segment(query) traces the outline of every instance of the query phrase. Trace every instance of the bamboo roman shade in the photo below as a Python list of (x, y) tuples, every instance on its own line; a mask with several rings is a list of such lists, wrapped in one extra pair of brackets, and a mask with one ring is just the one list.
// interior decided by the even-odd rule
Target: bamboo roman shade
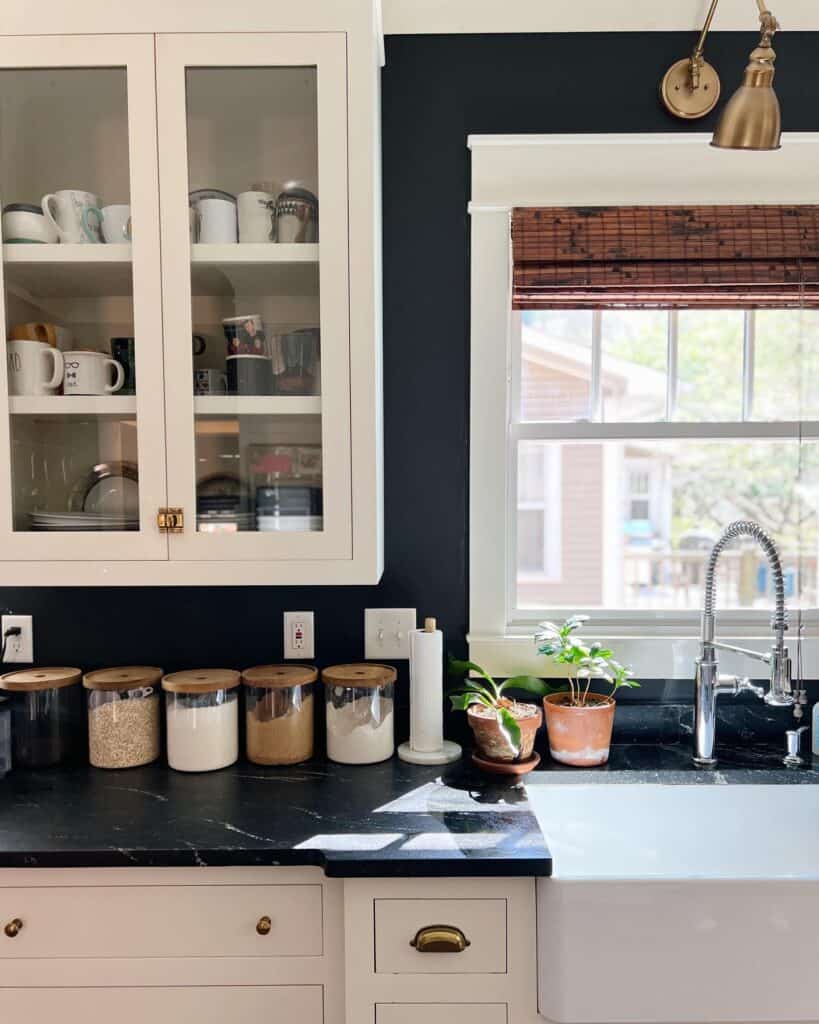
[(513, 309), (572, 308), (750, 308), (819, 307), (819, 206), (747, 205), (743, 206), (651, 207), (517, 208), (512, 213), (513, 273)]

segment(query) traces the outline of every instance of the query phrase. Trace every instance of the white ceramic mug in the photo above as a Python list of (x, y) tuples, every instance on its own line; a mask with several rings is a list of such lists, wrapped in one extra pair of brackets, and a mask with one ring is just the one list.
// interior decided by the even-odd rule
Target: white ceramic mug
[(262, 243), (275, 241), (275, 198), (272, 194), (261, 191), (248, 191), (239, 194), (237, 198), (238, 208), (238, 217), (239, 239), (240, 243)]
[(217, 198), (204, 198), (197, 201), (196, 206), (199, 217), (198, 242), (208, 244), (236, 243), (238, 239), (237, 232), (237, 214), (235, 202)]
[(105, 243), (111, 244), (131, 242), (132, 238), (131, 221), (131, 209), (129, 204), (114, 204), (103, 207), (101, 211), (102, 225), (102, 235)]
[(98, 197), (90, 192), (68, 189), (45, 195), (42, 200), (42, 212), (57, 232), (62, 243), (98, 243), (102, 241), (100, 230), (101, 216)]
[(8, 341), (7, 348), (8, 385), (10, 395), (53, 395), (63, 380), (63, 356), (58, 350), (44, 342), (29, 340)]
[[(125, 373), (122, 364), (98, 351), (67, 351), (64, 355), (64, 395), (102, 395), (115, 393), (123, 387), (125, 380)], [(115, 377), (114, 382), (110, 383), (109, 366), (114, 369)]]
[(3, 243), (48, 243), (53, 244), (58, 241), (58, 234), (51, 222), (45, 216), (41, 207), (30, 204), (8, 204), (3, 210), (2, 217)]

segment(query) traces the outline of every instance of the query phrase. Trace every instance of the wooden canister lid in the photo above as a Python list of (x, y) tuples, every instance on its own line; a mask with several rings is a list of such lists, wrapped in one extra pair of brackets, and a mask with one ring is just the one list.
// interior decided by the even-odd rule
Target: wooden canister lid
[(83, 675), (79, 668), (67, 667), (48, 667), (46, 668), (35, 668), (10, 672), (0, 677), (0, 687), (11, 692), (27, 692), (61, 688), (79, 683)]
[(322, 670), (322, 681), (327, 685), (347, 687), (378, 687), (395, 682), (397, 675), (396, 669), (392, 666), (374, 663), (359, 663), (331, 666)]
[(196, 670), (186, 670), (166, 675), (161, 682), (164, 690), (175, 693), (190, 694), (208, 693), (235, 688), (240, 684), (241, 677), (238, 671), (226, 669), (200, 669)]
[(162, 677), (162, 669), (157, 667), (143, 666), (127, 666), (97, 670), (83, 676), (83, 686), (89, 690), (112, 691), (120, 691), (155, 685)]
[(267, 665), (257, 666), (244, 670), (242, 674), (242, 680), (245, 685), (271, 689), (283, 689), (313, 683), (318, 677), (318, 670), (315, 666), (295, 665)]

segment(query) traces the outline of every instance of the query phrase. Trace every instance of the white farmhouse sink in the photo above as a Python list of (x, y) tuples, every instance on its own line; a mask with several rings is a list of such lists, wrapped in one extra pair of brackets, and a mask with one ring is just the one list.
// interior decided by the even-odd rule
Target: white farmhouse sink
[(553, 784), (535, 779), (527, 788), (529, 799), (553, 856), (553, 878), (538, 880), (538, 936), (541, 1015), (557, 1022), (631, 1022), (693, 1024), (700, 1022), (780, 1022), (819, 1021), (819, 993), (815, 981), (819, 950), (819, 785), (755, 785)]

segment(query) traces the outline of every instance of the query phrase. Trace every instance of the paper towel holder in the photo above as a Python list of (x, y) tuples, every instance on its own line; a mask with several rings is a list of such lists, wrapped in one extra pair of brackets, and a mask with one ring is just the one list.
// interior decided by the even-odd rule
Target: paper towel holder
[[(418, 765), (442, 765), (454, 762), (460, 759), (462, 752), (461, 746), (455, 742), (442, 739), (440, 748), (432, 751), (418, 750), (412, 747), (412, 736), (409, 741), (402, 743), (398, 748), (397, 752), (400, 759), (407, 763)], [(427, 617), (424, 621), (424, 628), (415, 632), (424, 635), (437, 633), (437, 623), (435, 617)], [(411, 702), (413, 697), (412, 672), (412, 644), (411, 642), (410, 674)], [(443, 717), (443, 705), (439, 711)]]

